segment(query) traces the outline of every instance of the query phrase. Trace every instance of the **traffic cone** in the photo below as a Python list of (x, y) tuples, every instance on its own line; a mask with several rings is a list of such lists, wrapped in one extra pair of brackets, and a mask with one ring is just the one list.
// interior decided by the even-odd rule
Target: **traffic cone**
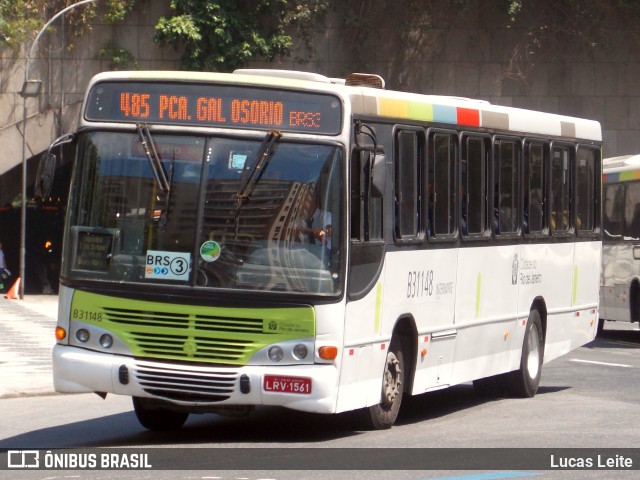
[(5, 298), (8, 299), (17, 299), (18, 297), (19, 290), (20, 286), (20, 280), (19, 276), (6, 294), (5, 293)]

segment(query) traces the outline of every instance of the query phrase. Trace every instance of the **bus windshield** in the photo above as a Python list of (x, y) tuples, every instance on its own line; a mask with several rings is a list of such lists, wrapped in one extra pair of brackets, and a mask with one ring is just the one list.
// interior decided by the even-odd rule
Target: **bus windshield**
[(229, 289), (267, 290), (312, 294), (336, 294), (341, 291), (340, 258), (342, 236), (341, 184), (342, 148), (327, 144), (295, 143), (272, 133), (258, 139), (209, 137), (156, 133), (139, 126), (136, 132), (87, 132), (80, 135), (76, 167), (73, 175), (62, 273), (67, 279), (113, 282), (133, 282)]

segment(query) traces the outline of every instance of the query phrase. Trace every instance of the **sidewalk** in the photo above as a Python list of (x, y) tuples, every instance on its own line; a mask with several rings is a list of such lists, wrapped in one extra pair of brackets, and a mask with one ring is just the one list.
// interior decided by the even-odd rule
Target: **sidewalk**
[(25, 295), (23, 300), (6, 299), (2, 293), (0, 300), (0, 399), (34, 395), (54, 394), (53, 386), (51, 353), (55, 340), (55, 331), (58, 302), (58, 295)]

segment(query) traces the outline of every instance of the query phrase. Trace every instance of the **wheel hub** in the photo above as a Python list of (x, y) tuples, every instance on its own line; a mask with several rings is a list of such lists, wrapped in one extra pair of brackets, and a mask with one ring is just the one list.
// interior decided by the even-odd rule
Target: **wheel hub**
[(384, 374), (383, 389), (383, 403), (390, 405), (401, 393), (402, 377), (402, 373), (398, 359), (391, 351), (387, 357), (387, 361)]

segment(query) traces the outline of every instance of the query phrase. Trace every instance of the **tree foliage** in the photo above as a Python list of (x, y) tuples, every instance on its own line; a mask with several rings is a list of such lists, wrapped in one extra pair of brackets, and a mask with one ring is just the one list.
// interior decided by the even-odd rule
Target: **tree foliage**
[[(7, 46), (17, 50), (22, 43), (33, 39), (50, 18), (63, 9), (77, 2), (79, 0), (0, 0), (0, 46)], [(109, 22), (114, 22), (122, 20), (135, 4), (136, 0), (106, 0), (84, 5), (70, 11), (65, 15), (64, 20), (74, 34), (80, 36), (84, 31), (89, 30), (93, 19), (98, 13), (98, 6), (101, 7), (105, 20)]]
[(506, 9), (507, 19), (507, 26), (515, 32), (506, 74), (512, 77), (525, 78), (529, 70), (535, 66), (539, 59), (546, 58), (565, 59), (588, 58), (594, 55), (603, 44), (612, 25), (630, 32), (637, 32), (637, 23), (640, 18), (640, 0), (556, 0), (552, 2), (541, 2), (533, 0), (496, 0), (502, 9)]
[(170, 17), (162, 17), (156, 27), (155, 40), (162, 45), (168, 44), (183, 49), (182, 68), (189, 70), (216, 71), (226, 71), (241, 67), (258, 58), (271, 61), (280, 56), (285, 56), (291, 53), (293, 45), (291, 31), (296, 28), (304, 40), (310, 37), (305, 34), (311, 26), (311, 21), (326, 8), (328, 1), (317, 0), (172, 0), (170, 5), (175, 14)]

